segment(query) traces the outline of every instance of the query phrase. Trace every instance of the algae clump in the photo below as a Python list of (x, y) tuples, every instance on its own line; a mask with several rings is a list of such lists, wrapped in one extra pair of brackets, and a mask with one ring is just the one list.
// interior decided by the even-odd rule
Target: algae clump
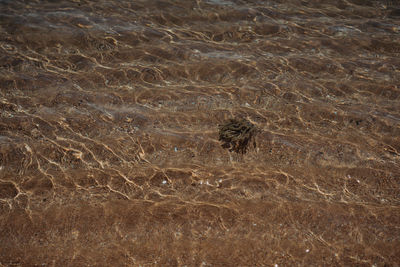
[(219, 141), (222, 141), (222, 147), (227, 148), (231, 151), (242, 154), (246, 153), (249, 145), (252, 140), (255, 148), (256, 144), (254, 141), (254, 137), (257, 131), (257, 129), (254, 124), (244, 119), (231, 119), (224, 124), (219, 126)]

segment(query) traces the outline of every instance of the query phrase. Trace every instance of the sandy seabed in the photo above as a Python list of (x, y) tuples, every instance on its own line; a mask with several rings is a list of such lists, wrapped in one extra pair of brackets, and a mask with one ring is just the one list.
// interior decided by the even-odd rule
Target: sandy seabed
[[(400, 6), (397, 1), (347, 0), (305, 0), (271, 1), (245, 0), (31, 1), (0, 1), (0, 266), (346, 266), (396, 267), (400, 264)], [(225, 148), (219, 140), (219, 126), (232, 118), (245, 119), (257, 128), (254, 144), (240, 154)]]

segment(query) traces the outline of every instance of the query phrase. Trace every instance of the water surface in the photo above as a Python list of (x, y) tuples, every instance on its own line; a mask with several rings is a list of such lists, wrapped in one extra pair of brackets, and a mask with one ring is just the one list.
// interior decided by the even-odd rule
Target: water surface
[[(217, 0), (67, 1), (2, 1), (0, 7), (0, 266), (400, 266), (400, 5), (395, 1), (350, 0), (304, 1)], [(257, 126), (256, 147), (241, 155), (224, 149), (218, 139), (218, 126), (231, 118), (245, 118)]]

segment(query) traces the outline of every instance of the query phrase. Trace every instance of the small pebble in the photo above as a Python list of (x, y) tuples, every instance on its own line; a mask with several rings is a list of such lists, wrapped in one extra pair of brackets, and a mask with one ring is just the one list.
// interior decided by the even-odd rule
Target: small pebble
[(164, 180), (163, 179), (162, 184), (166, 184), (167, 182), (168, 181)]

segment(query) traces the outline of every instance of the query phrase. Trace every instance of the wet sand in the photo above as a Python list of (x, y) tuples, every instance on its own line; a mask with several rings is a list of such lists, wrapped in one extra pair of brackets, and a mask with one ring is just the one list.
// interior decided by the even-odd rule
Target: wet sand
[[(0, 266), (400, 266), (400, 5), (397, 1), (339, 0), (242, 1), (238, 0), (75, 1), (0, 1)], [(245, 119), (256, 126), (255, 145), (242, 154), (224, 148), (218, 138), (219, 126), (232, 118)]]

